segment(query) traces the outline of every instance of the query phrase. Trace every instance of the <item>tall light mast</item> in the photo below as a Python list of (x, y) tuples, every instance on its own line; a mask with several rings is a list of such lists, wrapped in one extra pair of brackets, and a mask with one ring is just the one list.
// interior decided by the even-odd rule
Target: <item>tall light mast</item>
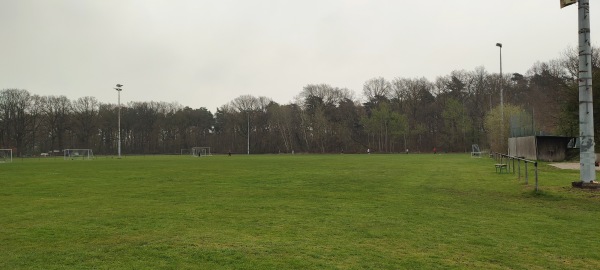
[[(578, 9), (579, 56), (579, 75), (578, 79), (579, 95), (579, 115), (580, 147), (580, 184), (592, 183), (596, 180), (595, 161), (594, 123), (593, 114), (592, 81), (592, 58), (590, 30), (590, 11), (589, 0), (579, 0)], [(575, 3), (577, 0), (561, 0), (561, 8)]]
[(120, 160), (121, 156), (121, 124), (120, 126), (121, 118), (121, 109), (120, 98), (120, 94), (122, 90), (122, 84), (117, 84), (115, 88), (114, 88), (118, 93), (118, 157)]

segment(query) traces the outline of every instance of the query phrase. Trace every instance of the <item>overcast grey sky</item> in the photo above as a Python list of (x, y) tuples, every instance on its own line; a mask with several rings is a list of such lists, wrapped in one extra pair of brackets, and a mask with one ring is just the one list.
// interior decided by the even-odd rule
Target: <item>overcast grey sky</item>
[[(124, 84), (121, 101), (175, 101), (194, 108), (205, 107), (212, 111), (241, 95), (266, 96), (280, 103), (288, 103), (308, 84), (324, 83), (353, 90), (359, 98), (365, 80), (380, 76), (390, 80), (396, 77), (425, 77), (431, 80), (455, 70), (472, 70), (481, 65), (490, 73), (499, 73), (497, 41), (503, 43), (503, 71), (525, 73), (535, 62), (556, 59), (568, 46), (577, 47), (577, 4), (560, 10), (559, 0), (428, 0), (118, 0), (0, 0), (0, 89), (19, 88), (40, 95), (65, 95), (71, 99), (92, 95), (103, 102), (117, 103), (117, 93), (112, 89), (116, 83)], [(600, 39), (600, 7), (600, 3), (591, 1), (592, 42)]]

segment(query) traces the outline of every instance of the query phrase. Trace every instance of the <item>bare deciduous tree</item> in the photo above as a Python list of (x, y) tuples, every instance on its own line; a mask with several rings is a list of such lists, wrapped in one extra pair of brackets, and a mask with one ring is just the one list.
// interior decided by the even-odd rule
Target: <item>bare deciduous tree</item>
[(368, 100), (366, 101), (371, 101), (379, 99), (389, 99), (392, 88), (391, 84), (382, 77), (378, 77), (369, 80), (364, 83), (363, 88), (363, 96)]

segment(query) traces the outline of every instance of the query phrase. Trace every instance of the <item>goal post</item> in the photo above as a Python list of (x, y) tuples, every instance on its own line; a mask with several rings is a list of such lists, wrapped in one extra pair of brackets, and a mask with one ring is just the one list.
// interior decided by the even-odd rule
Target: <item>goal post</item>
[(13, 154), (12, 149), (0, 149), (0, 163), (7, 163), (12, 162), (12, 160)]
[(193, 156), (198, 157), (208, 156), (212, 156), (211, 151), (210, 152), (211, 148), (209, 147), (193, 147), (191, 150)]
[(70, 159), (79, 159), (88, 160), (93, 159), (93, 151), (90, 149), (65, 149), (64, 152), (64, 158), (65, 160)]

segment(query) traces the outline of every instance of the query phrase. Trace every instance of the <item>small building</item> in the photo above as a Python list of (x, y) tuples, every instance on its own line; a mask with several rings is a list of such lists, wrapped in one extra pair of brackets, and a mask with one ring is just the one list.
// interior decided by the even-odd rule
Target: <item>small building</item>
[(552, 162), (563, 161), (566, 159), (567, 155), (568, 144), (572, 137), (556, 136), (543, 136), (535, 136), (515, 137), (509, 138), (508, 145), (509, 143), (509, 155), (512, 156), (522, 157), (527, 159)]

